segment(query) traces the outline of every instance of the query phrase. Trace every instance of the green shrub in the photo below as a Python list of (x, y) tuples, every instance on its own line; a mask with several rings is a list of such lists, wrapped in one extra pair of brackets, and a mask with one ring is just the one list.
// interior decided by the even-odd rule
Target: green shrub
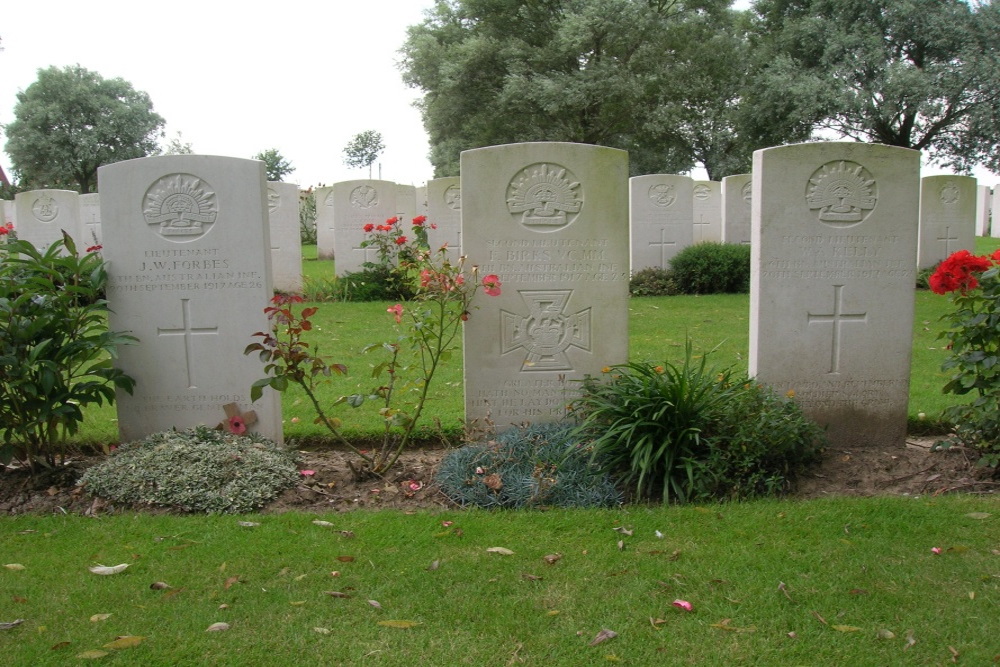
[(415, 295), (412, 281), (404, 270), (386, 265), (377, 265), (373, 264), (361, 271), (348, 273), (338, 278), (336, 283), (339, 288), (340, 299), (344, 301), (408, 301), (413, 299)]
[(937, 269), (940, 264), (940, 262), (931, 267), (918, 270), (916, 278), (916, 288), (924, 290), (930, 289), (929, 282), (929, 278)]
[(79, 253), (70, 237), (66, 235), (42, 253), (27, 241), (13, 241), (0, 245), (0, 434), (0, 463), (5, 464), (16, 458), (34, 468), (37, 463), (53, 465), (66, 436), (75, 434), (84, 418), (84, 406), (115, 402), (115, 387), (131, 392), (135, 381), (121, 371), (112, 367), (111, 358), (119, 345), (134, 342), (134, 337), (107, 330), (107, 304), (102, 295), (107, 281), (106, 264), (96, 252)]
[(240, 435), (204, 427), (153, 434), (142, 440), (122, 445), (103, 462), (89, 469), (78, 482), (89, 494), (130, 506), (149, 505), (187, 512), (226, 513), (243, 513), (257, 510), (299, 479), (295, 455), (256, 435)]
[(674, 279), (673, 274), (670, 270), (652, 267), (648, 267), (637, 272), (630, 278), (630, 295), (635, 297), (650, 296), (669, 296), (679, 294), (680, 292)]
[(796, 403), (786, 398), (779, 398), (750, 381), (734, 381), (729, 370), (720, 373), (708, 367), (704, 357), (695, 363), (689, 342), (684, 363), (680, 367), (668, 363), (658, 366), (636, 362), (609, 368), (604, 379), (586, 378), (581, 396), (574, 404), (574, 411), (581, 420), (579, 434), (592, 440), (593, 455), (606, 472), (617, 474), (638, 498), (661, 497), (663, 501), (683, 502), (713, 498), (742, 498), (781, 493), (790, 487), (793, 474), (816, 455), (821, 432), (818, 426), (803, 417)]
[(463, 507), (476, 506), (487, 508), (526, 508), (544, 506), (577, 507), (606, 507), (620, 504), (622, 499), (610, 477), (589, 462), (590, 449), (574, 435), (575, 428), (571, 423), (534, 425), (524, 428), (512, 428), (488, 443), (468, 445), (449, 453), (442, 461), (435, 480), (449, 498)]
[(750, 280), (750, 246), (709, 242), (703, 242), (684, 248), (671, 259), (671, 270), (673, 279), (680, 293), (690, 294), (737, 293), (748, 293)]

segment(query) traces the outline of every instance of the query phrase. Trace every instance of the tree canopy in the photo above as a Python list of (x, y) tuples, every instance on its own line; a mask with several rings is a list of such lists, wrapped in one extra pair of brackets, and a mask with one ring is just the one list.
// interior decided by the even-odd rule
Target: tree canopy
[(369, 171), (369, 177), (371, 177), (371, 166), (385, 149), (383, 138), (379, 132), (372, 130), (367, 130), (355, 135), (344, 148), (344, 163), (348, 166), (358, 168), (368, 167)]
[(163, 118), (153, 111), (152, 102), (146, 93), (134, 89), (130, 83), (120, 78), (108, 79), (77, 65), (60, 68), (53, 67), (38, 70), (38, 79), (17, 96), (13, 121), (4, 128), (8, 138), (5, 149), (12, 161), (12, 167), (19, 180), (33, 187), (74, 187), (87, 194), (96, 188), (97, 169), (103, 165), (157, 153), (157, 137), (162, 136)]
[(751, 10), (733, 11), (730, 0), (437, 0), (421, 24), (409, 27), (400, 65), (405, 82), (425, 92), (419, 104), (431, 145), (430, 159), (438, 176), (457, 175), (461, 150), (519, 141), (567, 141), (605, 145), (629, 150), (631, 173), (682, 172), (701, 164), (713, 179), (749, 170), (753, 150), (811, 138), (849, 138), (921, 149), (938, 162), (964, 171), (977, 163), (997, 168), (1000, 157), (995, 138), (1000, 136), (1000, 53), (991, 43), (1000, 32), (1000, 8), (991, 1), (970, 3), (960, 0), (756, 0)]
[(273, 148), (259, 152), (251, 158), (263, 161), (265, 165), (266, 177), (268, 181), (282, 181), (285, 176), (295, 171), (295, 169), (290, 162), (283, 157), (277, 149)]

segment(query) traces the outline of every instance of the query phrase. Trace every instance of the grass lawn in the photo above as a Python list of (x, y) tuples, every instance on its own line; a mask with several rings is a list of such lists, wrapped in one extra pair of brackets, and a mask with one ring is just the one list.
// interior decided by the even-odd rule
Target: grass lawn
[[(683, 361), (685, 337), (690, 337), (698, 354), (715, 350), (709, 359), (719, 368), (732, 366), (745, 373), (748, 353), (749, 295), (713, 295), (635, 298), (630, 301), (630, 355), (633, 360)], [(319, 306), (312, 342), (325, 357), (348, 365), (350, 375), (334, 378), (323, 389), (322, 398), (328, 405), (343, 395), (369, 392), (375, 385), (370, 369), (383, 360), (377, 351), (367, 356), (359, 352), (367, 344), (392, 339), (388, 302), (358, 303), (334, 302), (310, 304)], [(950, 299), (924, 290), (915, 291), (915, 319), (911, 374), (909, 416), (915, 423), (922, 412), (929, 423), (938, 419), (944, 408), (958, 401), (956, 397), (940, 393), (947, 377), (939, 368), (947, 353), (938, 335), (942, 328), (940, 318), (950, 309)], [(463, 414), (462, 371), (459, 354), (439, 372), (425, 415), (425, 424), (435, 429), (437, 423), (452, 440), (461, 433)], [(304, 394), (294, 387), (282, 398), (286, 438), (309, 439), (325, 437), (325, 430), (312, 422), (315, 417)], [(113, 442), (118, 438), (114, 407), (90, 408), (78, 439), (84, 442)], [(348, 436), (377, 434), (380, 420), (371, 404), (356, 410), (341, 404), (332, 414), (342, 419)], [(304, 248), (304, 276), (308, 279), (330, 279), (334, 274), (332, 261), (316, 259), (315, 245)], [(977, 238), (977, 252), (988, 253), (1000, 247), (1000, 239)], [(252, 340), (235, 343), (242, 348)]]
[[(757, 502), (706, 507), (630, 508), (612, 511), (379, 513), (361, 511), (337, 515), (189, 516), (29, 516), (1, 519), (0, 622), (25, 621), (0, 633), (0, 649), (8, 665), (61, 665), (90, 650), (107, 651), (102, 664), (183, 665), (343, 664), (348, 665), (507, 665), (660, 664), (851, 665), (928, 664), (990, 664), (1000, 652), (995, 620), (1000, 612), (1000, 501), (991, 497), (950, 496)], [(130, 564), (121, 574), (100, 577), (87, 571), (93, 564)], [(118, 650), (102, 647), (123, 635), (138, 645)], [(595, 646), (588, 645), (605, 628), (619, 635)], [(217, 622), (229, 623), (229, 631), (205, 632)], [(691, 613), (673, 606), (674, 599), (691, 602)], [(488, 552), (491, 547), (509, 548), (513, 555)], [(388, 621), (412, 621), (413, 627), (395, 627)], [(170, 588), (152, 591), (153, 582), (165, 582)], [(258, 522), (257, 527), (240, 527), (238, 520)], [(313, 525), (319, 517), (334, 526)]]

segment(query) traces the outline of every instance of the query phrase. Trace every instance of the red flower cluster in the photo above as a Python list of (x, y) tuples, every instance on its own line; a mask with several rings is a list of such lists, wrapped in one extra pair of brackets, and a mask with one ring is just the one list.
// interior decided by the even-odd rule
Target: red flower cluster
[(9, 222), (5, 225), (0, 227), (0, 236), (4, 236), (13, 231), (14, 227), (13, 222)]
[(954, 253), (941, 263), (929, 279), (929, 286), (937, 295), (960, 290), (963, 294), (970, 290), (977, 288), (979, 284), (976, 274), (992, 268), (994, 262), (1000, 261), (1000, 250), (996, 251), (990, 257), (974, 256), (967, 250), (961, 250)]

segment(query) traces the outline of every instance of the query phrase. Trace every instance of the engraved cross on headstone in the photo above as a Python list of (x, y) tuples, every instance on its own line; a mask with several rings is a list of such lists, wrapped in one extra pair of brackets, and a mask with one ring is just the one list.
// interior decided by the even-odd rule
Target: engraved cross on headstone
[(661, 264), (660, 268), (667, 268), (666, 246), (672, 246), (676, 245), (676, 242), (669, 242), (665, 240), (666, 228), (660, 228), (660, 241), (652, 241), (647, 244), (651, 247), (655, 247), (657, 246), (660, 248)]
[(705, 240), (705, 227), (709, 226), (711, 223), (705, 220), (704, 214), (700, 214), (698, 219), (699, 220), (693, 223), (694, 227), (695, 237), (694, 242), (699, 243)]
[(359, 245), (351, 248), (353, 250), (357, 251), (361, 251), (364, 253), (364, 257), (363, 262), (368, 262), (373, 261), (369, 259), (368, 252), (376, 250), (375, 248), (369, 246), (367, 247), (362, 247), (359, 242)]
[(191, 326), (190, 305), (190, 299), (181, 299), (182, 311), (182, 328), (157, 328), (158, 336), (184, 336), (185, 359), (188, 387), (194, 389), (192, 356), (193, 352), (193, 335), (218, 335), (218, 327), (202, 327), (196, 328)]
[(867, 313), (842, 313), (843, 285), (834, 285), (834, 301), (833, 312), (828, 314), (817, 314), (809, 313), (807, 318), (808, 324), (819, 323), (832, 323), (833, 327), (830, 374), (835, 374), (839, 373), (841, 354), (841, 325), (846, 322), (858, 322), (867, 323)]
[(955, 241), (959, 240), (957, 235), (952, 237), (951, 232), (951, 226), (945, 226), (943, 235), (936, 238), (937, 241), (941, 241), (944, 243), (945, 251), (944, 257), (946, 258), (951, 255), (950, 245), (950, 241)]

